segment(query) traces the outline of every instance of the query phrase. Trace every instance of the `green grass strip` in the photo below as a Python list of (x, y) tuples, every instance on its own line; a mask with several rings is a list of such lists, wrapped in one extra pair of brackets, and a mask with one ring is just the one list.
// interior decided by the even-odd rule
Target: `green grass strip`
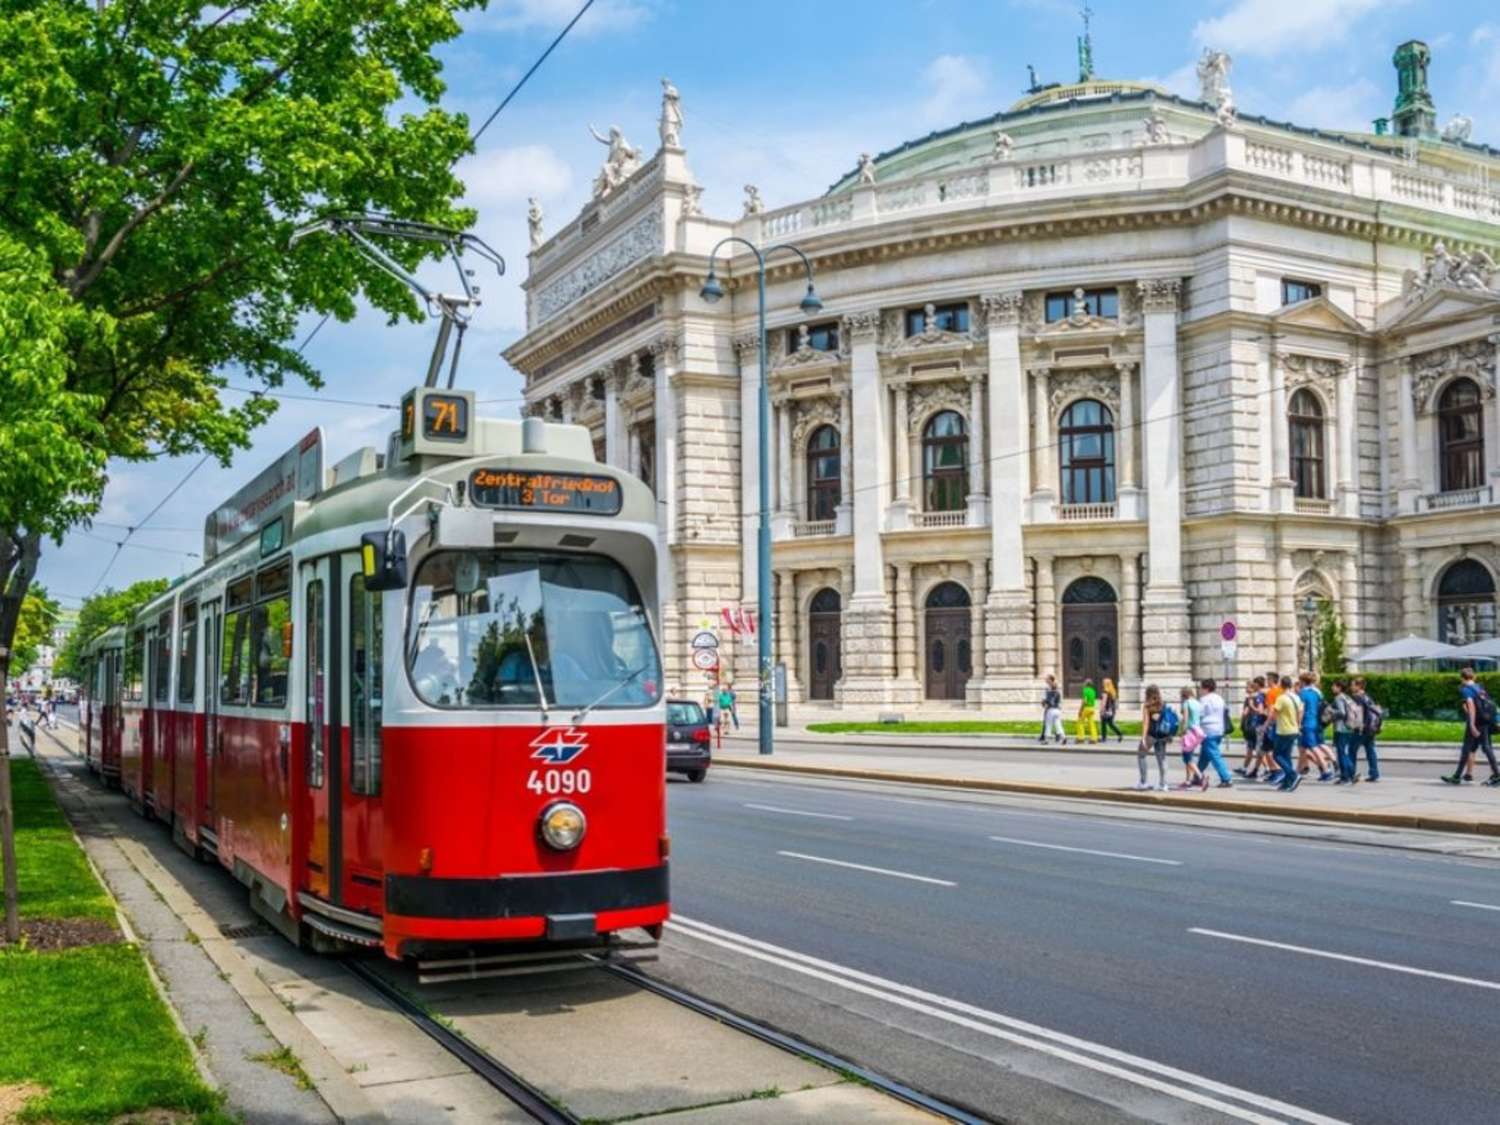
[[(808, 724), (807, 731), (818, 734), (875, 734), (904, 736), (930, 734), (984, 735), (989, 734), (1020, 735), (1038, 738), (1041, 726), (1039, 720), (977, 720), (923, 721), (917, 720), (898, 723), (856, 722), (825, 722)], [(1462, 731), (1459, 723), (1429, 720), (1387, 720), (1377, 741), (1444, 744), (1461, 742)], [(1139, 736), (1141, 728), (1140, 722), (1120, 720), (1119, 727), (1130, 737)], [(1064, 720), (1070, 739), (1078, 736), (1078, 723)], [(1230, 739), (1243, 742), (1237, 731)]]
[(11, 759), (11, 778), (16, 821), (16, 844), (18, 864), (19, 908), (22, 917), (85, 918), (114, 921), (114, 906), (89, 867), (62, 812), (35, 762), (24, 759)]
[(49, 1091), (28, 1103), (20, 1118), (24, 1121), (106, 1121), (126, 1112), (157, 1108), (184, 1110), (218, 1121), (220, 1097), (201, 1082), (188, 1049), (148, 976), (141, 952), (133, 945), (102, 945), (49, 953), (0, 951), (0, 1021), (7, 1029), (0, 1037), (0, 1083), (37, 1083)]

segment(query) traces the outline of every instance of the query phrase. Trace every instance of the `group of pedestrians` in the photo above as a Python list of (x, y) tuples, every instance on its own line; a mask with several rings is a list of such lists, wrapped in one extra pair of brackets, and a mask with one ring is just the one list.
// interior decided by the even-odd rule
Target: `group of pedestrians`
[[(1358, 758), (1363, 751), (1367, 771), (1362, 780), (1376, 783), (1380, 780), (1377, 739), (1384, 721), (1384, 710), (1370, 697), (1363, 677), (1333, 681), (1328, 698), (1322, 693), (1312, 672), (1302, 672), (1297, 678), (1272, 672), (1247, 682), (1241, 722), (1245, 741), (1245, 761), (1235, 772), (1248, 780), (1261, 780), (1284, 791), (1292, 791), (1316, 768), (1318, 782), (1351, 785), (1361, 781)], [(1334, 737), (1331, 748), (1326, 738), (1330, 728)]]
[[(1232, 731), (1227, 701), (1217, 692), (1217, 681), (1206, 677), (1196, 686), (1185, 686), (1180, 690), (1177, 708), (1165, 700), (1159, 687), (1153, 683), (1145, 689), (1141, 717), (1142, 734), (1137, 747), (1138, 790), (1168, 790), (1167, 769), (1167, 746), (1177, 739), (1185, 776), (1177, 789), (1210, 788), (1210, 769), (1221, 787), (1232, 787), (1233, 778), (1223, 758), (1223, 742)], [(1156, 764), (1156, 783), (1150, 781), (1149, 768), (1152, 756)]]
[[(1111, 678), (1103, 678), (1101, 687), (1096, 689), (1091, 679), (1085, 679), (1081, 691), (1081, 702), (1077, 718), (1078, 739), (1080, 743), (1097, 744), (1104, 742), (1112, 731), (1118, 742), (1123, 742), (1124, 735), (1117, 723), (1119, 700), (1117, 690)], [(1062, 715), (1062, 696), (1055, 677), (1049, 674), (1045, 678), (1043, 701), (1043, 727), (1040, 740), (1044, 744), (1050, 741), (1066, 746), (1068, 739)]]

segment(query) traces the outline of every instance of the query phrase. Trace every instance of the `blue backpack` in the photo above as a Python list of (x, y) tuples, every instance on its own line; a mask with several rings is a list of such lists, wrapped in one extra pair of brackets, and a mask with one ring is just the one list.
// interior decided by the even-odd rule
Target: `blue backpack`
[(1161, 737), (1170, 738), (1177, 735), (1179, 728), (1179, 716), (1173, 707), (1169, 705), (1164, 705), (1160, 713), (1157, 726), (1158, 733)]

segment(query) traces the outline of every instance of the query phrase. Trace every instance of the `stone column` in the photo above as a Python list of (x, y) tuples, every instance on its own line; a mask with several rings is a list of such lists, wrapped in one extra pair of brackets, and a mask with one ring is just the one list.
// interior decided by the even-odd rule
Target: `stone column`
[(891, 383), (894, 396), (894, 409), (892, 423), (892, 438), (894, 445), (894, 498), (888, 514), (889, 528), (894, 531), (910, 526), (911, 496), (911, 465), (909, 431), (909, 384), (904, 378)]
[(968, 701), (977, 703), (983, 700), (982, 690), (987, 676), (987, 618), (983, 608), (986, 604), (988, 592), (987, 561), (982, 555), (970, 559), (971, 583), (971, 604), (975, 607), (971, 612), (971, 676), (966, 693)]
[(1418, 458), (1416, 428), (1417, 422), (1413, 391), (1412, 361), (1408, 356), (1396, 361), (1399, 373), (1397, 393), (1397, 405), (1399, 428), (1400, 469), (1398, 487), (1398, 511), (1404, 514), (1414, 512), (1421, 489), (1421, 473)]
[(1497, 493), (1496, 498), (1500, 500), (1500, 332), (1488, 336), (1487, 340), (1495, 349), (1495, 370), (1491, 389), (1493, 393), (1488, 402), (1489, 417), (1491, 423), (1490, 434), (1485, 443), (1487, 452), (1491, 460), (1490, 476)]
[(795, 508), (791, 483), (792, 472), (791, 421), (792, 406), (790, 398), (782, 397), (777, 402), (776, 496), (773, 518), (773, 538), (788, 538)]
[(1357, 652), (1362, 644), (1359, 627), (1360, 599), (1358, 585), (1358, 549), (1343, 554), (1341, 562), (1340, 589), (1340, 604), (1339, 609), (1344, 631), (1344, 646), (1346, 655)]
[(1356, 460), (1358, 424), (1356, 401), (1356, 366), (1351, 362), (1343, 368), (1338, 377), (1336, 390), (1338, 417), (1337, 421), (1339, 478), (1338, 487), (1338, 513), (1347, 517), (1357, 517), (1359, 513), (1359, 499), (1357, 487)]
[(851, 347), (852, 414), (862, 439), (854, 445), (853, 588), (842, 619), (844, 627), (842, 700), (849, 704), (882, 705), (890, 699), (890, 674), (894, 621), (887, 595), (881, 521), (884, 507), (889, 502), (888, 443), (885, 392), (881, 384), (877, 349), (880, 314), (876, 309), (851, 314), (844, 319), (845, 336)]
[(1116, 368), (1118, 375), (1120, 406), (1118, 422), (1117, 495), (1118, 500), (1117, 509), (1120, 518), (1128, 520), (1139, 519), (1141, 514), (1141, 499), (1138, 487), (1135, 464), (1137, 441), (1137, 421), (1135, 379), (1136, 364), (1130, 363), (1117, 363)]
[(778, 619), (776, 636), (780, 659), (786, 666), (789, 701), (801, 702), (805, 695), (800, 678), (800, 634), (797, 607), (795, 571), (783, 570), (778, 572)]
[(1272, 470), (1272, 511), (1287, 512), (1293, 509), (1293, 483), (1290, 475), (1289, 432), (1285, 370), (1280, 356), (1273, 354), (1270, 366), (1271, 390), (1268, 421), (1271, 428)]
[(969, 492), (967, 498), (969, 526), (983, 526), (988, 517), (988, 499), (985, 493), (985, 474), (988, 457), (983, 410), (983, 380), (976, 374), (968, 377), (970, 398), (968, 457), (969, 479)]
[(1035, 625), (1037, 640), (1037, 659), (1039, 666), (1035, 672), (1038, 680), (1050, 673), (1058, 676), (1060, 686), (1062, 682), (1061, 670), (1058, 665), (1058, 613), (1054, 575), (1055, 559), (1049, 554), (1036, 556), (1035, 609)]
[(658, 589), (661, 602), (661, 626), (665, 680), (669, 690), (680, 691), (684, 682), (684, 645), (681, 637), (677, 561), (674, 549), (677, 542), (676, 465), (678, 442), (676, 388), (681, 342), (674, 334), (659, 338), (651, 344), (655, 376), (655, 470), (660, 549), (658, 557)]
[[(1139, 617), (1139, 556), (1133, 551), (1120, 556), (1122, 579), (1119, 631), (1119, 665), (1120, 679), (1117, 685), (1124, 695), (1126, 682), (1139, 689), (1141, 682), (1141, 657), (1138, 625)], [(1137, 689), (1130, 698), (1137, 698), (1140, 693)]]
[(1054, 518), (1053, 507), (1056, 495), (1055, 436), (1051, 427), (1049, 392), (1050, 373), (1048, 368), (1032, 368), (1033, 386), (1033, 424), (1032, 446), (1034, 453), (1035, 476), (1033, 480), (1032, 511), (1032, 522), (1047, 522)]
[(1299, 669), (1297, 616), (1294, 601), (1295, 568), (1290, 549), (1278, 535), (1276, 544), (1275, 597), (1276, 658), (1272, 663), (1286, 674), (1295, 676)]
[(610, 466), (629, 469), (626, 459), (628, 441), (625, 433), (623, 413), (620, 402), (620, 395), (623, 388), (623, 378), (613, 371), (605, 370), (597, 374), (604, 389), (604, 412), (605, 460)]
[(906, 691), (912, 699), (917, 697), (917, 644), (912, 585), (912, 568), (910, 563), (902, 561), (895, 564), (895, 644), (898, 694)]
[(1430, 620), (1424, 595), (1424, 578), (1421, 553), (1418, 549), (1408, 547), (1402, 550), (1403, 565), (1401, 607), (1404, 624), (1402, 632), (1429, 636), (1434, 623)]
[(760, 337), (756, 332), (737, 336), (733, 342), (739, 365), (740, 391), (740, 425), (738, 429), (740, 464), (740, 484), (738, 506), (740, 521), (741, 565), (741, 605), (748, 607), (758, 603), (758, 583), (757, 538), (759, 523), (759, 358)]
[(851, 391), (846, 387), (839, 392), (840, 420), (840, 499), (835, 511), (835, 535), (850, 535), (853, 497), (852, 448), (855, 440), (852, 418)]
[(1191, 673), (1189, 605), (1182, 579), (1181, 556), (1181, 502), (1182, 390), (1177, 345), (1177, 310), (1182, 282), (1174, 278), (1143, 281), (1138, 284), (1144, 313), (1144, 361), (1142, 395), (1144, 473), (1148, 495), (1148, 577), (1143, 599), (1143, 677), (1158, 682), (1186, 682)]
[(1023, 528), (1031, 480), (1027, 416), (1027, 386), (1020, 355), (1019, 332), (1022, 292), (1014, 291), (984, 296), (988, 351), (990, 482), (990, 560), (991, 584), (985, 604), (985, 681), (981, 702), (996, 705), (1029, 701), (1034, 694), (1034, 613), (1027, 585), (1027, 562), (1024, 552)]

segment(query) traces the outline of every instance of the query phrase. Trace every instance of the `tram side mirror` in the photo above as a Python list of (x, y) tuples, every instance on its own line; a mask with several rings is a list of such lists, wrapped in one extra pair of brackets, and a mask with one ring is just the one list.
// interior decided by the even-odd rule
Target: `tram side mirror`
[(366, 589), (371, 591), (403, 590), (407, 584), (407, 563), (406, 540), (403, 532), (395, 531), (389, 535), (389, 546), (386, 532), (373, 532), (364, 534), (361, 538), (361, 550), (362, 568)]

